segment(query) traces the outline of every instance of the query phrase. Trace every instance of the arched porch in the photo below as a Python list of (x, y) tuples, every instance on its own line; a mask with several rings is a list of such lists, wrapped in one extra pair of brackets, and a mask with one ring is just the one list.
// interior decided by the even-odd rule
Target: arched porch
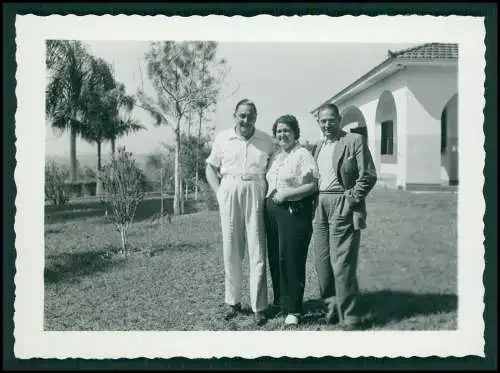
[(457, 120), (458, 94), (454, 94), (444, 107), (441, 114), (441, 180), (444, 185), (458, 185), (459, 180), (458, 169), (458, 122)]
[(359, 133), (365, 135), (367, 138), (368, 134), (365, 117), (359, 108), (355, 106), (350, 106), (342, 111), (341, 115), (342, 119), (340, 125), (343, 130), (347, 132)]
[(398, 176), (398, 119), (396, 102), (392, 92), (385, 89), (380, 95), (377, 104), (375, 116), (375, 145), (376, 143), (374, 158), (379, 170), (381, 182), (392, 187), (396, 187)]

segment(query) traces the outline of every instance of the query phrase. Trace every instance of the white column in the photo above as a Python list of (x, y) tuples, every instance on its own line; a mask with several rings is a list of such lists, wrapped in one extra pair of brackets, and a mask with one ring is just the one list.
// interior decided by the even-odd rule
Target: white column
[(404, 189), (407, 181), (408, 161), (408, 144), (407, 139), (408, 127), (408, 110), (407, 106), (408, 90), (405, 86), (392, 92), (396, 110), (396, 119), (394, 123), (396, 127), (396, 136), (397, 144), (396, 148), (397, 152), (396, 179), (396, 186)]
[(368, 145), (374, 161), (377, 172), (380, 173), (380, 149), (377, 148), (377, 136), (380, 137), (376, 130), (376, 124), (375, 120), (377, 104), (377, 100), (373, 100), (359, 106), (359, 108), (363, 115), (365, 119), (367, 129), (368, 137)]

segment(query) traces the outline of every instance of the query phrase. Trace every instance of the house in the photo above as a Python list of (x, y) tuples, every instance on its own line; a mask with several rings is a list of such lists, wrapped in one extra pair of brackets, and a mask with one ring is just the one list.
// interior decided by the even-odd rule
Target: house
[(399, 51), (389, 51), (386, 59), (381, 63), (310, 112), (316, 116), (320, 106), (327, 103), (334, 103), (339, 107), (342, 117), (341, 126), (346, 130), (366, 134), (379, 177), (379, 183), (397, 189), (437, 189), (458, 184), (458, 131), (457, 120), (458, 92), (458, 44), (430, 43)]

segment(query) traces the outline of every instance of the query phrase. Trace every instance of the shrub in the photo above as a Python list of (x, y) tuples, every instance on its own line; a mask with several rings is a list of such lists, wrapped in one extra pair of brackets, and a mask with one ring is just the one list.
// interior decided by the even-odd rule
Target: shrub
[(70, 182), (68, 180), (65, 184), (66, 193), (71, 197), (92, 196), (96, 196), (96, 180), (90, 181), (82, 181)]
[(67, 190), (65, 182), (68, 176), (69, 172), (68, 170), (59, 165), (54, 161), (47, 161), (45, 168), (45, 197), (51, 201), (55, 205), (61, 205), (66, 203), (69, 199), (69, 194)]
[(66, 187), (71, 197), (78, 197), (82, 196), (83, 192), (83, 190), (82, 192), (83, 186), (81, 182), (66, 182)]
[(122, 253), (127, 255), (127, 232), (128, 228), (132, 223), (137, 207), (144, 198), (146, 187), (146, 178), (143, 172), (137, 165), (130, 152), (126, 152), (125, 147), (118, 148), (118, 155), (112, 159), (110, 163), (103, 168), (101, 176), (105, 193), (105, 202), (108, 206), (110, 213), (110, 217), (120, 235), (122, 246)]
[(96, 171), (88, 166), (89, 165), (85, 165), (80, 171), (80, 178), (86, 180), (95, 180), (96, 178)]
[(96, 195), (96, 181), (88, 181), (83, 183), (83, 190), (85, 195), (94, 196)]
[(217, 211), (219, 208), (218, 202), (215, 194), (208, 184), (209, 183), (203, 182), (201, 181), (199, 185), (199, 201), (203, 202), (208, 210), (213, 211)]

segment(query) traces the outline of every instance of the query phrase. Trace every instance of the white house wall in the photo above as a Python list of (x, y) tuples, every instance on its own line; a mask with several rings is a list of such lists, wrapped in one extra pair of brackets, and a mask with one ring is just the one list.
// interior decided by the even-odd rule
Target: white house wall
[[(405, 71), (401, 71), (370, 87), (356, 96), (338, 106), (341, 112), (351, 106), (356, 106), (363, 114), (366, 123), (368, 135), (368, 144), (374, 160), (379, 177), (380, 183), (394, 184), (393, 186), (404, 184), (405, 178), (405, 150), (406, 148), (404, 136), (406, 132), (406, 99), (407, 93)], [(381, 163), (380, 149), (377, 145), (380, 140), (380, 128), (376, 121), (376, 113), (380, 96), (384, 91), (388, 91), (392, 93), (395, 100), (397, 123), (397, 164), (385, 164)]]
[[(441, 125), (440, 123), (442, 111), (446, 104), (457, 91), (457, 67), (431, 66), (411, 66), (381, 81), (346, 101), (339, 104), (339, 108), (341, 112), (352, 106), (359, 108), (363, 115), (366, 123), (368, 135), (368, 141), (382, 185), (386, 181), (394, 186), (405, 188), (410, 184), (439, 184), (443, 183), (440, 146)], [(397, 164), (382, 163), (378, 144), (380, 139), (380, 123), (382, 116), (376, 118), (377, 107), (380, 97), (384, 91), (389, 91), (393, 96), (396, 108)]]
[(407, 70), (408, 97), (407, 106), (408, 113), (407, 140), (407, 148), (406, 183), (413, 184), (440, 184), (442, 180), (441, 163), (441, 114), (446, 104), (457, 91), (457, 71), (455, 67), (434, 67), (412, 67)]

